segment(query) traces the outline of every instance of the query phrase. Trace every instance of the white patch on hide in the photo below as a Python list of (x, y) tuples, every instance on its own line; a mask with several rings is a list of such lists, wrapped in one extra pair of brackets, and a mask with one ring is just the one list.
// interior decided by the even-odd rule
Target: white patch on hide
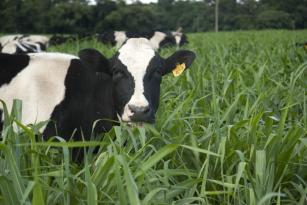
[[(9, 84), (5, 84), (0, 87), (0, 99), (4, 100), (9, 110), (11, 110), (13, 102), (13, 99), (21, 99), (23, 104), (22, 115), (22, 124), (28, 124), (43, 121), (50, 119), (52, 113), (55, 107), (63, 101), (65, 94), (65, 87), (64, 82), (72, 59), (77, 59), (78, 57), (70, 55), (57, 53), (34, 53), (28, 54), (30, 57), (29, 65), (26, 67), (11, 80)], [(3, 108), (1, 104), (0, 109)], [(43, 131), (43, 127), (41, 131)]]

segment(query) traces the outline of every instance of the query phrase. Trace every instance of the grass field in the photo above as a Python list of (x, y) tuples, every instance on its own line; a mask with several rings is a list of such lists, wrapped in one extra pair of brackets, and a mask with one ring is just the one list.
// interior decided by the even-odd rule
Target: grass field
[[(129, 128), (124, 125), (115, 127), (107, 134), (98, 136), (91, 142), (65, 142), (59, 136), (48, 142), (35, 139), (38, 128), (44, 124), (34, 125), (31, 129), (21, 125), (18, 133), (13, 132), (12, 125), (18, 123), (21, 106), (17, 100), (10, 117), (6, 117), (0, 145), (0, 204), (66, 205), (71, 204), (109, 204), (134, 205), (143, 204), (164, 205), (208, 204), (225, 205), (307, 204), (307, 51), (302, 47), (296, 47), (294, 43), (307, 41), (307, 30), (302, 31), (265, 31), (206, 33), (189, 34), (190, 43), (186, 48), (196, 52), (197, 58), (190, 70), (178, 78), (169, 75), (163, 79), (160, 105), (156, 125), (137, 128)], [(75, 54), (82, 48), (95, 47), (109, 57), (116, 51), (93, 41), (87, 41), (50, 48), (50, 50)], [(71, 163), (69, 146), (90, 146), (84, 165)], [(160, 54), (165, 57), (171, 54), (176, 49), (163, 49)], [(91, 154), (96, 145), (100, 146), (99, 155)]]

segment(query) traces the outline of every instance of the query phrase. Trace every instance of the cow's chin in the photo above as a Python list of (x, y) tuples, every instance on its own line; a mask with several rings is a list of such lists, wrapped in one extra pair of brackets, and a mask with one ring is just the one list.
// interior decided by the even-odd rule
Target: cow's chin
[(155, 123), (155, 119), (154, 118), (152, 119), (147, 119), (144, 121), (137, 121), (133, 120), (133, 117), (129, 118), (131, 117), (127, 118), (121, 118), (121, 121), (126, 124), (130, 127), (144, 127), (145, 124), (153, 124)]
[(121, 121), (125, 123), (130, 127), (144, 127), (145, 124), (154, 124), (155, 122), (155, 120), (150, 120), (142, 122), (137, 121), (133, 121), (129, 120), (131, 121)]
[(134, 128), (135, 127), (144, 127), (145, 123), (143, 122), (135, 122), (129, 121), (131, 122), (127, 122), (128, 127)]
[(130, 112), (124, 112), (121, 116), (121, 121), (128, 124), (129, 125), (139, 126), (143, 126), (145, 124), (154, 124), (155, 122), (155, 117), (153, 113), (147, 117), (145, 118), (140, 118), (139, 116), (135, 115), (134, 115)]

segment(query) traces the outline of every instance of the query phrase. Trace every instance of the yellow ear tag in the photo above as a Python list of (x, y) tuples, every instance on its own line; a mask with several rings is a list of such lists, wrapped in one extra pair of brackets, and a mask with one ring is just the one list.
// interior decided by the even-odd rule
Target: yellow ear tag
[(172, 72), (175, 78), (176, 77), (177, 77), (182, 74), (186, 67), (185, 63), (181, 63), (183, 64), (177, 64), (176, 66), (172, 71)]

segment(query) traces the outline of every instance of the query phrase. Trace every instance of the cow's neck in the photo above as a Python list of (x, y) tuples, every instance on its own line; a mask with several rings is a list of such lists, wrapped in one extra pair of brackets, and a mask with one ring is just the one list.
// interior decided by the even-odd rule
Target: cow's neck
[(2, 115), (2, 110), (0, 108), (0, 134), (3, 128)]

